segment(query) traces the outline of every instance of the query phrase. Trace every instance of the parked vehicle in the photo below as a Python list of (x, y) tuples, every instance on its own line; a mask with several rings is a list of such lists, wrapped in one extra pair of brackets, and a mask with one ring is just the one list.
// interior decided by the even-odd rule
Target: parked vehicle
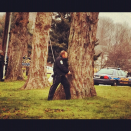
[(122, 70), (119, 68), (104, 68), (102, 69), (96, 73), (94, 75), (94, 79), (93, 77), (94, 81), (94, 85), (97, 85), (102, 84), (115, 86), (120, 85), (126, 85), (131, 86), (131, 77), (128, 77), (126, 73)]
[(53, 68), (49, 66), (45, 67), (47, 68), (47, 74), (52, 74), (53, 72)]

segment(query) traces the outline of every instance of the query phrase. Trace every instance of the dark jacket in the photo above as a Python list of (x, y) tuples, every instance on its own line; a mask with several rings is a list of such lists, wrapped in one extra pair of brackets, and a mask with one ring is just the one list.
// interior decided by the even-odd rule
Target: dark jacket
[(0, 81), (2, 81), (3, 75), (3, 70), (4, 60), (4, 56), (0, 54)]
[(54, 72), (54, 77), (56, 75), (61, 76), (65, 75), (69, 72), (68, 67), (67, 59), (63, 58), (60, 56), (58, 57), (57, 57), (55, 61), (53, 70)]
[(4, 63), (4, 56), (0, 54), (0, 65), (2, 65), (3, 67)]

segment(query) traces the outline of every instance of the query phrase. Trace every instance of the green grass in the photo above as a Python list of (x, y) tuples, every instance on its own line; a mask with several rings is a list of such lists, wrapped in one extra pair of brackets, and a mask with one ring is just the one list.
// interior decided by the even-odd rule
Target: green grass
[(47, 74), (47, 78), (49, 78), (51, 74)]
[(46, 89), (28, 90), (19, 90), (19, 88), (26, 82), (24, 81), (16, 81), (14, 82), (0, 82), (0, 119), (129, 119), (131, 115), (131, 87), (125, 86), (121, 87), (103, 86), (95, 86), (97, 94), (97, 96), (89, 98), (82, 99), (68, 100), (57, 100), (49, 101), (47, 100), (48, 94), (50, 87), (44, 88)]

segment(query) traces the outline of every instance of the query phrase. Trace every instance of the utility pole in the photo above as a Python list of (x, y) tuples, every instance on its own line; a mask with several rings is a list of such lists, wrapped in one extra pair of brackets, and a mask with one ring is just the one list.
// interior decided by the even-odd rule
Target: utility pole
[(51, 48), (52, 54), (54, 62), (55, 62), (54, 54), (53, 51), (51, 41), (50, 39), (50, 43), (49, 41)]
[[(5, 62), (3, 70), (3, 80), (5, 76), (5, 67), (7, 64), (7, 60), (6, 62), (8, 49), (9, 41), (9, 35), (10, 31), (11, 21), (12, 12), (10, 12), (9, 15), (9, 20), (8, 31), (6, 43), (5, 56), (4, 55), (5, 59), (4, 57), (5, 61), (4, 59)], [(6, 28), (6, 26), (4, 27)], [(3, 34), (5, 35), (7, 34)], [(3, 36), (5, 37), (7, 36)], [(6, 21), (7, 21), (7, 20), (6, 19)], [(6, 30), (7, 29), (5, 29), (5, 30)]]
[(10, 12), (6, 12), (5, 19), (4, 31), (3, 35), (2, 46), (2, 50), (4, 54), (5, 57), (6, 44), (7, 42), (8, 30), (10, 17)]

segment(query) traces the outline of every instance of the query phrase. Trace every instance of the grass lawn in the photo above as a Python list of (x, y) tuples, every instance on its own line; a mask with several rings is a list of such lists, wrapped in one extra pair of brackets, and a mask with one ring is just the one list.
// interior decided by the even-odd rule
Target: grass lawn
[(82, 99), (68, 100), (58, 100), (48, 101), (47, 98), (50, 87), (46, 87), (45, 89), (29, 90), (19, 90), (19, 88), (26, 82), (24, 81), (17, 81), (13, 82), (0, 82), (0, 119), (130, 119), (131, 117), (131, 87), (125, 86), (121, 87), (119, 86), (115, 87), (109, 86), (95, 86), (97, 94), (97, 96), (89, 98)]

